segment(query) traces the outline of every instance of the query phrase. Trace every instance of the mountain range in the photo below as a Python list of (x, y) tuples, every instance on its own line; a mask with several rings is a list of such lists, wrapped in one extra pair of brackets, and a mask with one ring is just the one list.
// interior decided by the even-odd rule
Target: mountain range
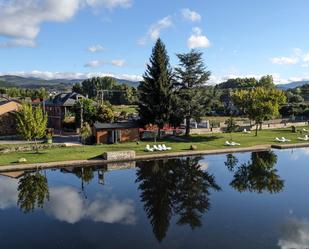
[[(85, 79), (48, 79), (50, 80), (32, 77), (24, 77), (12, 75), (3, 75), (1, 76), (0, 77), (0, 87), (16, 87), (29, 88), (46, 87), (53, 88), (57, 86), (67, 87), (71, 87), (73, 84), (82, 82)], [(120, 84), (127, 84), (131, 86), (136, 87), (138, 86), (139, 82), (115, 78)]]
[(291, 89), (295, 88), (300, 87), (306, 84), (309, 84), (309, 81), (298, 81), (294, 82), (291, 82), (287, 84), (281, 84), (277, 85), (277, 88), (280, 89), (284, 90)]

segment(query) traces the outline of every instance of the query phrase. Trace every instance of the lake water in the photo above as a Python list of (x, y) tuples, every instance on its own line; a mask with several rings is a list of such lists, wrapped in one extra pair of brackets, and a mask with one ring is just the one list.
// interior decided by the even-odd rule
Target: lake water
[(166, 160), (148, 161), (119, 165), (124, 169), (119, 169), (117, 165), (97, 167), (54, 169), (36, 172), (12, 172), (5, 176), (0, 176), (0, 248), (10, 249), (23, 248), (51, 248), (79, 249), (156, 248), (260, 248), (305, 249), (309, 247), (309, 149), (298, 149), (296, 150), (274, 151), (198, 157), (188, 157)]

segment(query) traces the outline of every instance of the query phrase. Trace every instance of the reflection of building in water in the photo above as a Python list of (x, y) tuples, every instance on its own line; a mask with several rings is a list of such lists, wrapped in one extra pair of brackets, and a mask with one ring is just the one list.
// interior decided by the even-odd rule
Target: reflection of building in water
[(12, 171), (8, 172), (4, 172), (0, 173), (0, 175), (5, 176), (16, 179), (18, 179), (23, 176), (28, 172), (25, 171)]
[[(136, 168), (136, 164), (133, 160), (132, 162), (110, 163), (102, 166), (96, 167), (87, 166), (85, 167), (72, 167), (74, 166), (68, 167), (60, 168), (60, 172), (66, 174), (66, 173), (71, 174), (73, 174), (80, 178), (81, 178), (87, 182), (89, 182), (92, 180), (94, 171), (95, 172), (97, 172), (98, 183), (102, 185), (106, 184), (105, 183), (105, 179), (104, 176), (106, 172), (111, 171), (118, 170)], [(33, 171), (25, 171), (19, 170), (21, 171), (13, 171), (1, 172), (0, 175), (16, 179), (18, 179), (30, 172), (35, 172)], [(52, 171), (58, 170), (57, 168), (53, 168)]]
[(98, 172), (98, 182), (99, 184), (104, 185), (105, 184), (104, 177), (104, 173), (106, 172), (105, 168), (103, 171), (103, 169), (99, 169)]

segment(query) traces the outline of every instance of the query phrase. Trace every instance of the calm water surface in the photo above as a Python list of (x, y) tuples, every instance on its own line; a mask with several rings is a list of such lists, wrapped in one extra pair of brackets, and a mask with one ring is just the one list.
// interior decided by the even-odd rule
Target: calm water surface
[(309, 150), (305, 149), (274, 151), (213, 156), (182, 158), (166, 160), (137, 162), (136, 164), (120, 165), (125, 169), (119, 169), (117, 165), (111, 165), (93, 168), (89, 167), (58, 169), (34, 172), (11, 172), (6, 176), (0, 175), (0, 248), (16, 249), (21, 248), (60, 248), (73, 249), (112, 248), (235, 248), (239, 249), (260, 248), (305, 249), (309, 247)]

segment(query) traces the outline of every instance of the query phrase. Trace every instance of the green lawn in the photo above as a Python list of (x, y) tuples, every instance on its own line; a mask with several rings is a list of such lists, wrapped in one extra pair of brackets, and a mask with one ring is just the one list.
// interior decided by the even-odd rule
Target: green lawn
[(124, 111), (128, 114), (133, 113), (137, 113), (137, 106), (135, 105), (113, 105), (113, 109), (115, 112), (119, 112), (119, 113), (123, 111)]
[[(130, 143), (125, 143), (110, 145), (96, 145), (80, 147), (55, 148), (41, 151), (41, 153), (37, 154), (33, 152), (20, 152), (0, 155), (0, 165), (16, 163), (19, 158), (26, 158), (28, 163), (38, 163), (58, 161), (78, 160), (96, 158), (106, 151), (127, 150), (135, 150), (138, 155), (143, 154), (150, 154), (150, 152), (144, 152), (145, 145), (148, 144), (152, 145), (154, 142), (141, 142), (138, 144), (134, 142)], [(196, 145), (198, 150), (204, 150), (219, 149), (226, 148), (223, 143), (227, 140), (231, 141), (232, 140), (241, 144), (241, 147), (245, 147), (263, 144), (274, 144), (274, 138), (283, 136), (291, 140), (291, 143), (298, 143), (302, 141), (297, 140), (297, 137), (302, 135), (299, 133), (292, 133), (290, 128), (286, 129), (282, 129), (266, 130), (260, 131), (256, 138), (253, 131), (251, 134), (236, 133), (230, 134), (224, 133), (204, 135), (196, 135), (191, 137), (189, 141), (183, 142), (179, 142), (167, 139), (157, 142), (158, 145), (164, 143), (168, 146), (173, 147), (172, 152), (188, 151), (191, 145)], [(152, 152), (155, 153), (167, 153), (165, 152)]]

